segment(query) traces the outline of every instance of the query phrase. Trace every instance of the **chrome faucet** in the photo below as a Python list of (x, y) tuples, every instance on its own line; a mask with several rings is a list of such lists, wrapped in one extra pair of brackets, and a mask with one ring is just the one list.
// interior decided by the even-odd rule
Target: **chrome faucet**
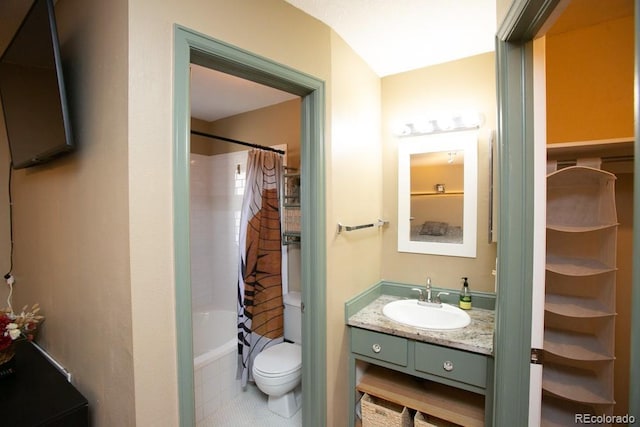
[(425, 289), (417, 288), (412, 288), (412, 290), (419, 293), (418, 300), (418, 305), (425, 305), (437, 307), (441, 307), (442, 305), (440, 295), (449, 295), (449, 292), (439, 292), (435, 298), (432, 298), (432, 289), (431, 278), (427, 277)]
[(418, 300), (419, 302), (424, 303), (432, 303), (432, 299), (431, 280), (428, 276), (425, 289), (417, 288), (412, 288), (412, 290), (417, 292), (419, 293)]

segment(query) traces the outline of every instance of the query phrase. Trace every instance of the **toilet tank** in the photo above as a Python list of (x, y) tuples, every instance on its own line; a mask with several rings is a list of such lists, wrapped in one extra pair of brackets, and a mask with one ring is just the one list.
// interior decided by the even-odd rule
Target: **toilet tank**
[(301, 329), (302, 325), (301, 312), (301, 296), (300, 292), (295, 292), (291, 291), (283, 296), (285, 309), (284, 310), (284, 338), (292, 342), (300, 344), (302, 343)]

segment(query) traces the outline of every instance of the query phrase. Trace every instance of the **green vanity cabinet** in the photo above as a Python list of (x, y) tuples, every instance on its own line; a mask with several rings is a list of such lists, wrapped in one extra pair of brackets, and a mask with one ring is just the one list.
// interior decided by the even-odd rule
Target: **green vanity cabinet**
[[(349, 426), (356, 426), (355, 407), (358, 392), (366, 392), (375, 396), (449, 421), (471, 426), (491, 425), (491, 394), (488, 390), (491, 379), (489, 375), (492, 371), (493, 358), (489, 356), (417, 341), (401, 337), (350, 326), (349, 390)], [(365, 362), (370, 366), (356, 383), (356, 366), (359, 362)], [(451, 418), (439, 411), (448, 407), (453, 409), (449, 412)], [(465, 411), (472, 414), (465, 418), (461, 418)], [(412, 381), (411, 378), (424, 381)]]
[(475, 308), (469, 313), (473, 321), (467, 328), (449, 331), (429, 331), (403, 326), (384, 317), (381, 308), (390, 301), (404, 297), (402, 286), (382, 284), (346, 303), (345, 313), (348, 327), (349, 343), (348, 373), (349, 377), (349, 427), (360, 425), (355, 416), (357, 400), (365, 393), (459, 425), (472, 426), (492, 426), (493, 366), (494, 360), (492, 355), (494, 311), (486, 308)]
[(487, 356), (483, 355), (430, 344), (415, 342), (415, 370), (453, 381), (480, 388), (485, 390), (487, 381)]
[(352, 328), (351, 333), (351, 351), (357, 354), (382, 361), (401, 366), (406, 367), (408, 363), (408, 359), (407, 340), (401, 337), (356, 328)]

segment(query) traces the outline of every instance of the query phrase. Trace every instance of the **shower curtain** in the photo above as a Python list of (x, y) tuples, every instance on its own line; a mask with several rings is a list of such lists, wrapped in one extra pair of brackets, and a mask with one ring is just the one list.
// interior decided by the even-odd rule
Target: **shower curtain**
[(280, 203), (280, 194), (283, 166), (282, 157), (276, 153), (259, 150), (251, 150), (248, 155), (246, 185), (240, 221), (240, 235), (239, 242), (240, 256), (238, 282), (238, 334), (239, 358), (238, 375), (244, 388), (253, 377), (251, 371), (255, 357), (265, 348), (283, 341), (284, 327), (283, 321), (282, 274), (282, 257)]

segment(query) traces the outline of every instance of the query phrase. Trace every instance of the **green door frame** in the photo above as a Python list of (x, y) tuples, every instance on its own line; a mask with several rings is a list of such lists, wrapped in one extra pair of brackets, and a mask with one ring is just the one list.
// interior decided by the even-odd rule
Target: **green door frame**
[(191, 427), (195, 425), (191, 304), (189, 225), (190, 104), (189, 97), (190, 64), (194, 63), (273, 87), (302, 97), (301, 140), (301, 188), (302, 234), (301, 255), (303, 315), (302, 331), (305, 338), (302, 351), (303, 426), (324, 426), (326, 422), (326, 272), (324, 130), (325, 92), (324, 82), (313, 77), (272, 61), (180, 26), (174, 26), (174, 146), (173, 181), (175, 282), (179, 405), (180, 426)]
[[(499, 133), (498, 140), (500, 181), (499, 211), (505, 214), (500, 216), (498, 249), (498, 285), (495, 342), (494, 426), (513, 425), (514, 420), (528, 420), (529, 400), (533, 255), (533, 143), (533, 40), (560, 0), (514, 0), (497, 33), (497, 69)], [(640, 146), (637, 142), (640, 131), (638, 116), (640, 112), (638, 80), (639, 64), (639, 0), (635, 0), (636, 41), (635, 46), (635, 159), (640, 155)], [(640, 330), (640, 261), (638, 256), (633, 256), (632, 330)], [(640, 336), (631, 334), (631, 378), (640, 378)], [(640, 384), (632, 382), (629, 393), (630, 413), (640, 418)], [(634, 200), (640, 200), (640, 164), (636, 160), (634, 172)], [(640, 248), (640, 227), (634, 226), (633, 232), (634, 248)], [(634, 209), (634, 224), (640, 224), (640, 209)]]

